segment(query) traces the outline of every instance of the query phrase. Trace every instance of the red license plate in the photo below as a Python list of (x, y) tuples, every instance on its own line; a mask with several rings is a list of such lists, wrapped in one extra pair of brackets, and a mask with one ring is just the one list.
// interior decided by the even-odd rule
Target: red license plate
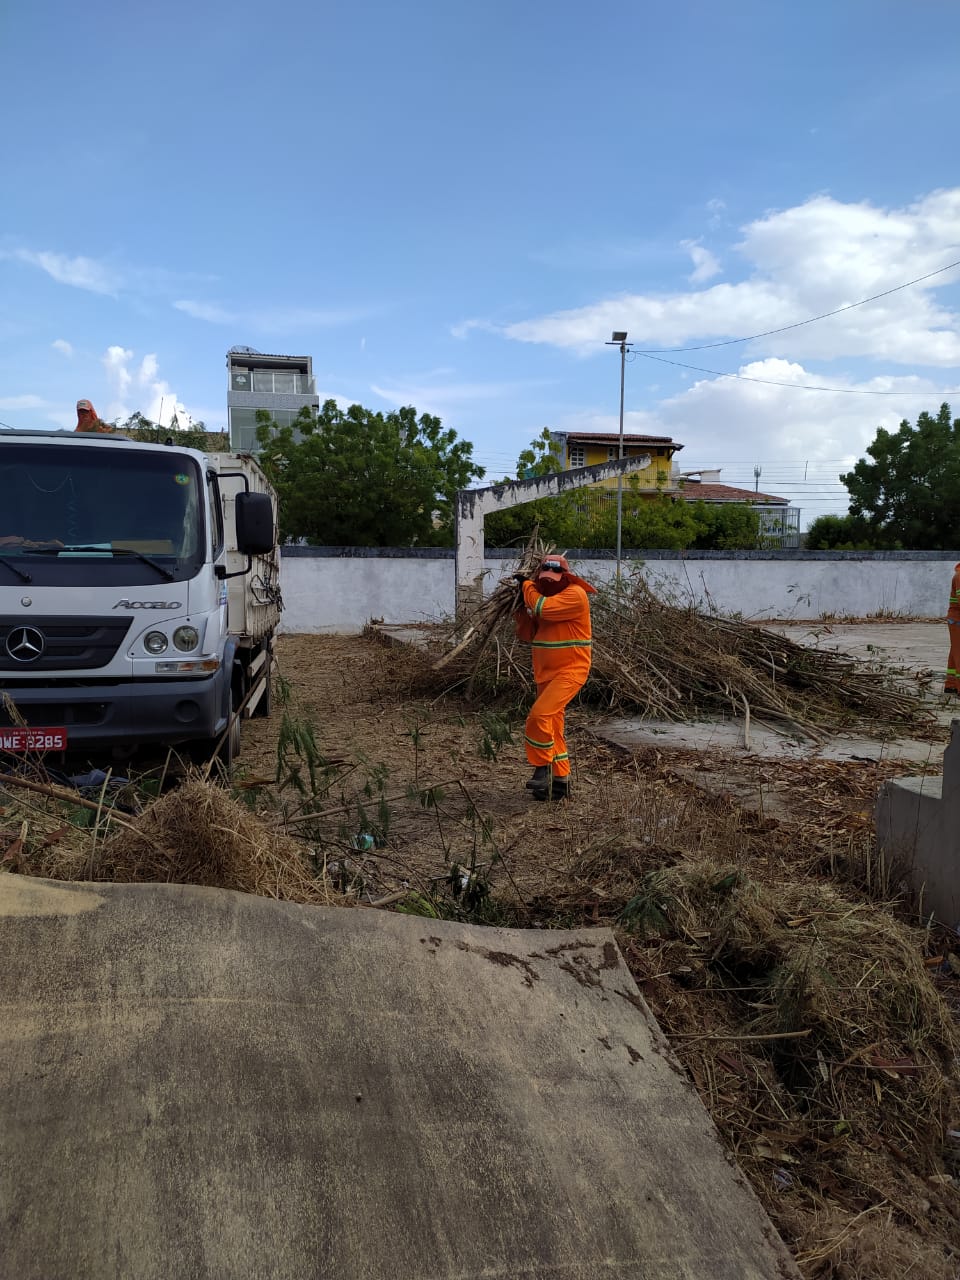
[(0, 751), (20, 752), (64, 751), (67, 746), (67, 730), (63, 727), (13, 727), (0, 729)]

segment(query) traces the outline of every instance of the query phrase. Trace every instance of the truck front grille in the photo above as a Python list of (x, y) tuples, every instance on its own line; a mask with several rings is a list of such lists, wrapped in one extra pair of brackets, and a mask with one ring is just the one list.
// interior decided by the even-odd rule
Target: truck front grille
[(130, 629), (132, 619), (128, 617), (29, 617), (22, 614), (15, 617), (0, 617), (0, 671), (28, 675), (45, 670), (78, 670), (102, 668), (112, 660)]

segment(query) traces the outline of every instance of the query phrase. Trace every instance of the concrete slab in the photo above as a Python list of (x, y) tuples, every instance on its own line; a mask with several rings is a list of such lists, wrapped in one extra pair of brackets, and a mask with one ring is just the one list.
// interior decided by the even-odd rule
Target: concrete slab
[(834, 734), (819, 742), (790, 736), (752, 723), (747, 739), (742, 721), (704, 719), (679, 722), (644, 720), (637, 717), (611, 717), (597, 724), (594, 731), (603, 739), (631, 750), (647, 746), (725, 754), (741, 758), (755, 755), (770, 759), (898, 759), (917, 764), (939, 763), (945, 744), (909, 738), (879, 740), (853, 734)]
[(942, 776), (905, 777), (886, 781), (880, 789), (875, 814), (878, 845), (895, 879), (904, 876), (910, 885), (923, 914), (930, 914), (953, 930), (960, 931), (960, 720), (953, 720), (951, 738), (943, 757)]
[(767, 628), (802, 644), (845, 652), (863, 661), (877, 660), (894, 667), (905, 667), (911, 671), (933, 671), (942, 677), (945, 672), (949, 643), (946, 622), (890, 623), (831, 623), (809, 622), (804, 624), (772, 624)]
[(0, 873), (0, 1233), (4, 1274), (20, 1280), (286, 1278), (353, 1280), (595, 1280), (600, 1276), (656, 1280), (768, 1280), (799, 1275), (742, 1176), (729, 1163), (706, 1113), (637, 992), (610, 933), (485, 930), (377, 912), (300, 907), (221, 891), (162, 885), (55, 885)]

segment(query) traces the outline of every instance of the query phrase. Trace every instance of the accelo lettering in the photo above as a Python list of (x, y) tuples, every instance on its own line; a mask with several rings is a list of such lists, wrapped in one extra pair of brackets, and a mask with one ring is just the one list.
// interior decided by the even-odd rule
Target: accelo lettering
[(121, 600), (112, 607), (115, 609), (123, 608), (132, 609), (160, 609), (164, 610), (182, 608), (182, 602), (178, 601), (141, 601)]

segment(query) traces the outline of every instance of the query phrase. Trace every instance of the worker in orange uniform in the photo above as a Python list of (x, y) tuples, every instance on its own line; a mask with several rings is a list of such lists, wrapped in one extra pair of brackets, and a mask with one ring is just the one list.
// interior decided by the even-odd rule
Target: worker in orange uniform
[(950, 634), (950, 646), (944, 692), (960, 696), (960, 562), (955, 567), (952, 579), (947, 621)]
[(532, 580), (521, 573), (514, 576), (521, 585), (525, 613), (530, 623), (533, 669), (538, 694), (525, 723), (526, 756), (534, 771), (527, 785), (536, 800), (565, 799), (569, 793), (570, 762), (565, 739), (565, 708), (586, 681), (590, 670), (592, 638), (589, 596), (597, 590), (572, 572), (564, 556), (545, 557)]
[(92, 404), (88, 399), (79, 399), (76, 404), (77, 416), (77, 424), (74, 432), (109, 433), (113, 430), (109, 424), (100, 421)]

